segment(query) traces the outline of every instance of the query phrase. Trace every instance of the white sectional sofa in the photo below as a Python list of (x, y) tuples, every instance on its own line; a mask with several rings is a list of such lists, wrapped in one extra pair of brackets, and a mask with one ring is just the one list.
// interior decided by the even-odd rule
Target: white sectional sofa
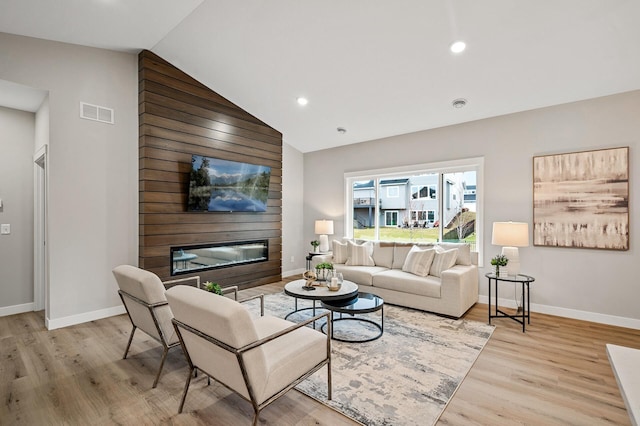
[(352, 281), (358, 284), (360, 291), (376, 294), (384, 299), (386, 303), (404, 306), (458, 318), (478, 301), (478, 285), (477, 252), (471, 252), (469, 244), (459, 243), (416, 244), (404, 243), (366, 242), (340, 241), (334, 240), (332, 254), (315, 256), (312, 261), (314, 266), (321, 262), (332, 262), (336, 272), (341, 272), (346, 280)]

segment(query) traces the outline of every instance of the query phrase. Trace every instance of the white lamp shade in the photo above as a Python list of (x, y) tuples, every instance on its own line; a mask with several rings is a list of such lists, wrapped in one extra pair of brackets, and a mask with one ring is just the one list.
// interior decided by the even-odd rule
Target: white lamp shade
[(334, 232), (334, 224), (332, 220), (316, 220), (315, 223), (315, 234), (322, 235), (332, 235)]
[(494, 222), (493, 225), (492, 240), (492, 244), (495, 245), (513, 247), (525, 247), (529, 246), (529, 240), (528, 223), (514, 222)]

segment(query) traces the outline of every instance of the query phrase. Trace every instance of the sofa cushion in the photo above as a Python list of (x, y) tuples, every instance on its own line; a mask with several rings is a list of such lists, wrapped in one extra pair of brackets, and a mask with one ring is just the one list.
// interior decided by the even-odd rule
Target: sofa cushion
[(445, 250), (440, 247), (436, 247), (436, 250), (429, 274), (437, 277), (441, 277), (442, 272), (452, 267), (456, 264), (456, 260), (458, 253), (458, 249)]
[(470, 244), (466, 243), (444, 243), (438, 243), (438, 246), (442, 247), (444, 250), (457, 249), (458, 253), (456, 260), (456, 264), (463, 265), (467, 266), (472, 264), (471, 253), (471, 249)]
[(372, 275), (389, 270), (387, 268), (378, 266), (350, 266), (339, 264), (334, 264), (335, 271), (342, 273), (345, 280), (351, 281), (357, 284), (367, 285), (372, 286)]
[(423, 277), (428, 275), (435, 255), (435, 249), (422, 249), (417, 246), (413, 246), (409, 252), (402, 268), (402, 271), (411, 273)]
[(413, 244), (407, 243), (396, 243), (394, 247), (394, 254), (392, 266), (393, 269), (399, 269), (401, 270), (403, 266), (407, 256), (409, 252), (413, 246)]
[(348, 257), (348, 247), (347, 243), (343, 243), (334, 239), (332, 242), (333, 258), (333, 262), (342, 264), (346, 262)]
[(372, 256), (374, 260), (376, 266), (382, 266), (387, 268), (391, 268), (393, 263), (394, 248), (395, 244), (393, 243), (380, 242), (376, 242), (374, 245), (373, 252)]
[(437, 298), (441, 298), (441, 279), (430, 276), (422, 277), (396, 269), (391, 269), (373, 275), (372, 286), (405, 293)]
[(373, 244), (370, 242), (366, 242), (360, 245), (348, 241), (349, 255), (347, 260), (345, 263), (346, 265), (357, 266), (375, 266), (375, 263), (372, 257), (373, 248)]

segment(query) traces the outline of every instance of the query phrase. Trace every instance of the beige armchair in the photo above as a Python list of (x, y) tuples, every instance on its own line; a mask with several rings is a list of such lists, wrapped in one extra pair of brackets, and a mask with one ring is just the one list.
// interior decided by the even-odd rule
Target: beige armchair
[(145, 270), (129, 265), (120, 265), (112, 270), (119, 287), (118, 292), (125, 307), (132, 324), (132, 330), (122, 359), (126, 359), (129, 350), (136, 330), (140, 329), (161, 344), (163, 348), (163, 353), (158, 370), (152, 387), (156, 388), (169, 349), (180, 345), (179, 339), (171, 322), (173, 315), (164, 294), (166, 287), (189, 281), (195, 281), (197, 287), (200, 287), (200, 277), (192, 277), (162, 282), (157, 275)]
[[(254, 411), (253, 426), (258, 423), (259, 411), (327, 364), (328, 399), (331, 399), (331, 349), (329, 312), (319, 315), (297, 324), (282, 319), (269, 316), (252, 317), (248, 310), (239, 303), (233, 300), (185, 286), (176, 286), (165, 293), (175, 317), (173, 322), (190, 367), (178, 413), (182, 413), (193, 371), (199, 369), (209, 376), (237, 393), (252, 404)], [(327, 335), (305, 326), (325, 316), (329, 327)]]

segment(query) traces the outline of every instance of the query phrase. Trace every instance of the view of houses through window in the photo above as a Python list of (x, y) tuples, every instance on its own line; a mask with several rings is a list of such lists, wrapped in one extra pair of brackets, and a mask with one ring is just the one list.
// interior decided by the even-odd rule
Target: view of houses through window
[(472, 246), (472, 250), (476, 250), (477, 183), (475, 167), (469, 170), (449, 172), (445, 171), (413, 172), (400, 176), (395, 174), (388, 176), (380, 175), (366, 179), (365, 175), (346, 180), (352, 195), (350, 208), (352, 229), (348, 232), (354, 239), (389, 241), (420, 242), (469, 242)]

